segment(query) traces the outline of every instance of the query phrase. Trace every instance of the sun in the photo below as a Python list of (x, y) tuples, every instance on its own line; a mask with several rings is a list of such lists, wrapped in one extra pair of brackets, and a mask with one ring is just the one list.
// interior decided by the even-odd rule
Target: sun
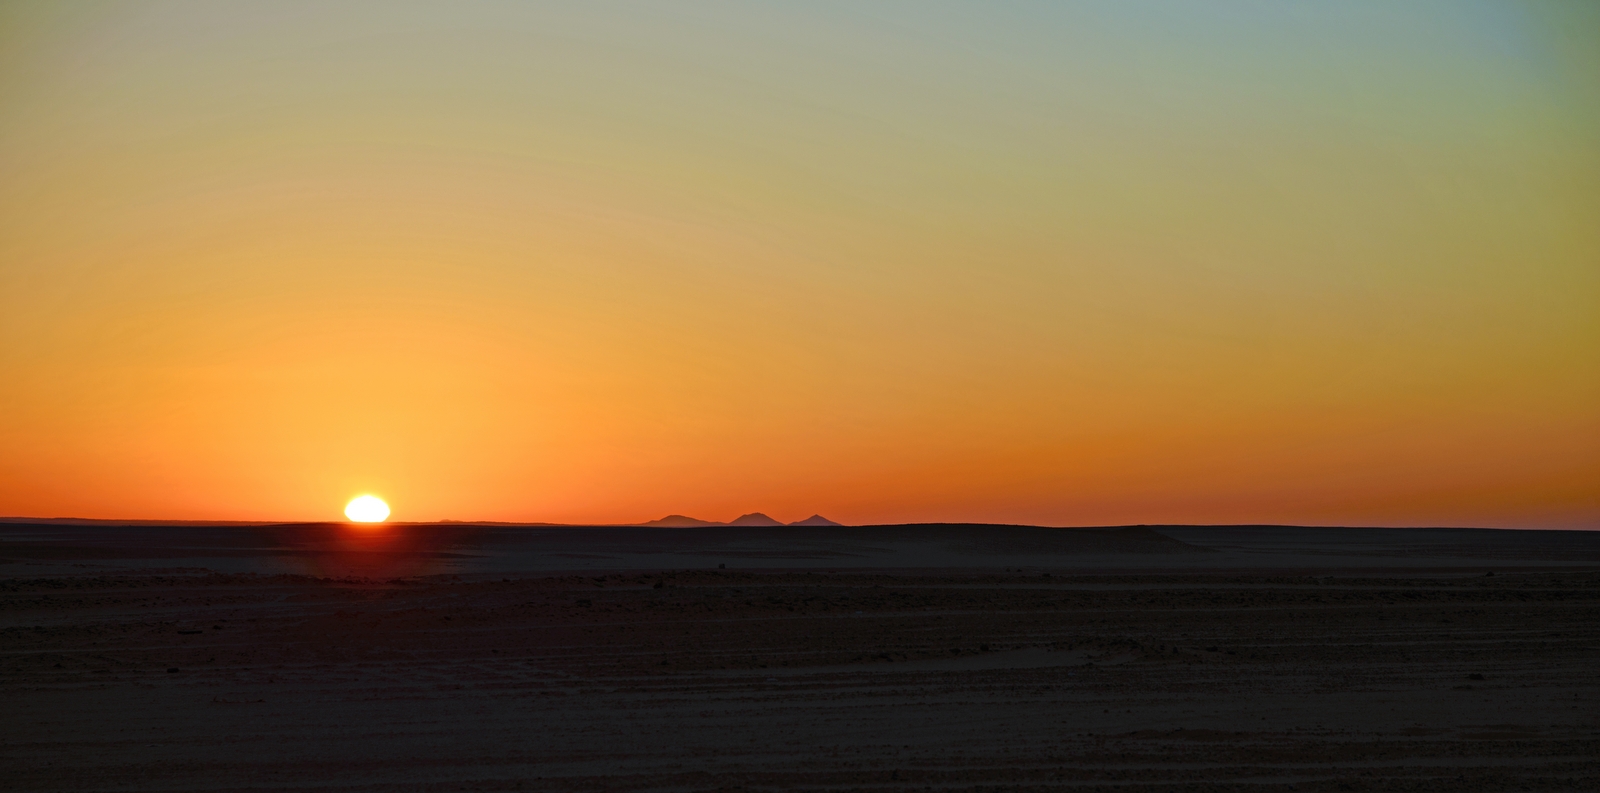
[(345, 508), (345, 514), (350, 521), (362, 523), (377, 523), (385, 521), (390, 516), (390, 507), (381, 499), (371, 495), (362, 495), (350, 501)]

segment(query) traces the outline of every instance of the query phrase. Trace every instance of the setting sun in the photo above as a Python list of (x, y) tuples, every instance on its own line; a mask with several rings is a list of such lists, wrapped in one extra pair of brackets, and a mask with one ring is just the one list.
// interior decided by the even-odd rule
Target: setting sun
[(345, 508), (345, 514), (352, 522), (370, 523), (384, 522), (390, 514), (390, 507), (381, 499), (371, 495), (362, 495), (350, 501)]

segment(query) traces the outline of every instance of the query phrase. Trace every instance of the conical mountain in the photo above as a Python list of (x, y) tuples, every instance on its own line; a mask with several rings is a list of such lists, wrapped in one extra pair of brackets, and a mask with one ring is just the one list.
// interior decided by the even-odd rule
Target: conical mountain
[(789, 526), (815, 526), (838, 527), (844, 525), (828, 519), (819, 514), (815, 514), (808, 518), (790, 523)]
[(756, 512), (743, 515), (729, 522), (729, 526), (782, 526), (784, 524), (762, 513)]

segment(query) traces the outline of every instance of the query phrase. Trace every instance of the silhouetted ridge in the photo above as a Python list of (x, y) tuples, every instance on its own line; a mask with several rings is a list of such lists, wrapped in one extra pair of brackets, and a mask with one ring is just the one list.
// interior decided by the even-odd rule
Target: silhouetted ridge
[(768, 527), (785, 525), (784, 524), (762, 513), (756, 512), (743, 515), (726, 524), (732, 526), (764, 526)]
[(695, 527), (725, 525), (718, 522), (702, 520), (682, 515), (673, 514), (662, 518), (646, 522), (639, 525), (646, 526), (673, 527)]
[(828, 519), (819, 514), (815, 514), (805, 519), (793, 522), (787, 525), (794, 526), (810, 526), (839, 527), (843, 525)]

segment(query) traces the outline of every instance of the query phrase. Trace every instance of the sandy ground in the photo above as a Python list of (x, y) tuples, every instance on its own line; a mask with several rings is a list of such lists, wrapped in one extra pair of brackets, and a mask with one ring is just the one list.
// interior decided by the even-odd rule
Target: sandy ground
[(889, 527), (791, 535), (644, 530), (393, 527), (387, 537), (339, 535), (343, 527), (161, 528), (0, 525), (0, 787), (10, 790), (1409, 790), (1600, 790), (1600, 535), (1579, 533), (1165, 528), (1094, 532), (994, 527)]

